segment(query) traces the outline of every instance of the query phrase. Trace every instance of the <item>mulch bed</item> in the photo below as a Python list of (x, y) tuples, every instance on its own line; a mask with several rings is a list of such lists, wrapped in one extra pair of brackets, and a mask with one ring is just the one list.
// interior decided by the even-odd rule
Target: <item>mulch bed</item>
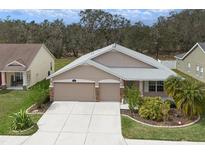
[[(183, 116), (180, 112), (173, 108), (171, 108), (168, 120), (164, 121), (163, 120), (161, 121), (148, 120), (140, 117), (138, 113), (131, 113), (130, 110), (126, 109), (121, 109), (121, 114), (124, 114), (129, 116), (139, 121), (149, 124), (159, 126), (178, 126), (188, 124), (196, 120), (198, 117), (196, 116), (191, 119), (188, 118)], [(179, 123), (180, 121), (180, 125)]]
[(28, 113), (33, 114), (40, 114), (45, 113), (51, 104), (52, 103), (49, 102), (45, 103), (40, 106), (38, 106), (37, 104), (33, 105), (30, 109), (29, 107)]

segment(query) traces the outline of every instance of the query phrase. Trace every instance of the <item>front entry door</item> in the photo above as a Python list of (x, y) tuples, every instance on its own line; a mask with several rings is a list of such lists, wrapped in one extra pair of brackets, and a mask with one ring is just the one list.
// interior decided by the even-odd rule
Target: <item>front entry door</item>
[(11, 75), (11, 86), (17, 87), (18, 86), (22, 86), (23, 84), (23, 73), (21, 72), (15, 72), (14, 75)]

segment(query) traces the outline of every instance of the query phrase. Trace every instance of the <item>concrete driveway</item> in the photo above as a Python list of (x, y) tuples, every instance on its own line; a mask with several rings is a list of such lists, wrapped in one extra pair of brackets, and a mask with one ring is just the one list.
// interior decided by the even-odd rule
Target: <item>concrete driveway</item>
[(54, 102), (47, 111), (42, 117), (38, 123), (39, 128), (38, 132), (31, 136), (27, 138), (23, 144), (93, 144), (125, 144), (124, 138), (122, 137), (121, 132), (120, 109), (120, 104), (115, 102)]

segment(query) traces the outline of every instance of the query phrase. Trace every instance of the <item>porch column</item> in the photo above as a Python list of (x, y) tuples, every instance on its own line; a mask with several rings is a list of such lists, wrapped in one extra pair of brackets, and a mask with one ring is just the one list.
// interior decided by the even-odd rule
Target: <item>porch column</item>
[(25, 72), (23, 72), (23, 89), (26, 90), (27, 88), (27, 73)]
[(100, 97), (99, 84), (98, 82), (95, 82), (95, 87), (96, 101), (99, 102), (100, 101)]
[(124, 80), (120, 79), (120, 102), (123, 103), (124, 103)]
[(50, 79), (49, 92), (50, 98), (50, 102), (53, 102), (54, 100), (54, 90), (53, 83), (52, 79)]
[(1, 72), (1, 78), (2, 82), (1, 80), (2, 84), (3, 85), (1, 85), (4, 90), (6, 87), (6, 77), (5, 72)]
[(143, 81), (139, 81), (139, 90), (142, 96), (143, 96)]

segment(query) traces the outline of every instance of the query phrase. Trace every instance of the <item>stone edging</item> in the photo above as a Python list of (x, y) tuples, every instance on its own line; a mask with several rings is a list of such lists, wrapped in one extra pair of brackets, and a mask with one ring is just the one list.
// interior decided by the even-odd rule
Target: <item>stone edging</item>
[(190, 123), (178, 126), (159, 126), (146, 123), (142, 122), (131, 117), (125, 114), (120, 114), (127, 117), (128, 117), (138, 123), (148, 126), (158, 128), (181, 128), (186, 127), (192, 125), (196, 123), (200, 120), (200, 116), (194, 121)]
[(30, 109), (36, 105), (37, 104), (34, 104), (32, 105), (28, 108), (26, 110), (26, 114), (34, 115), (38, 115), (45, 114), (43, 112), (31, 113), (29, 111)]
[(16, 131), (18, 130), (12, 130), (12, 132), (17, 133), (22, 133), (27, 131), (35, 127), (36, 124), (34, 124), (34, 125), (29, 128), (28, 128), (24, 130)]

